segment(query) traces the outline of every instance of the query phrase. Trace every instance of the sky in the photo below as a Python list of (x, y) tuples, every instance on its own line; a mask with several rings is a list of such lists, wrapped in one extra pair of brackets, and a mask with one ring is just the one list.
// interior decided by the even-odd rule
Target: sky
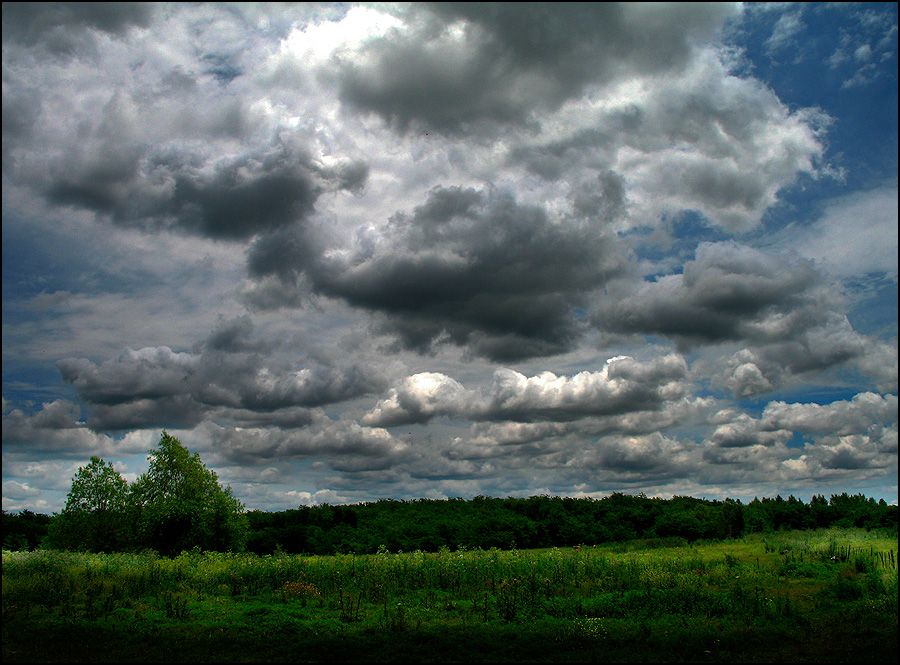
[(273, 510), (384, 499), (550, 495), (600, 497), (616, 492), (712, 498), (857, 493), (897, 503), (898, 151), (897, 5), (893, 3), (262, 4), (2, 3), (2, 505), (5, 510), (59, 511), (77, 468), (100, 455), (131, 482), (143, 472), (164, 428), (200, 457), (249, 509)]

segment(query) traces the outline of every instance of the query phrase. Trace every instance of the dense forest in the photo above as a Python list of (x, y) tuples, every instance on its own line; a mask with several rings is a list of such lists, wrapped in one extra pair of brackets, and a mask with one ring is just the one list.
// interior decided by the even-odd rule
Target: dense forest
[[(388, 500), (352, 505), (320, 505), (277, 512), (251, 511), (246, 513), (249, 529), (245, 549), (262, 555), (279, 551), (290, 553), (329, 554), (339, 552), (373, 553), (379, 551), (435, 551), (443, 547), (475, 549), (534, 548), (656, 538), (695, 540), (733, 538), (755, 532), (831, 527), (898, 528), (898, 507), (860, 495), (815, 496), (807, 503), (792, 496), (756, 499), (746, 504), (729, 499), (723, 501), (677, 496), (668, 500), (616, 493), (601, 499), (536, 496), (528, 498), (488, 498), (402, 501)], [(4, 513), (1, 520), (4, 549), (33, 549), (44, 545), (52, 522), (60, 517), (29, 512)]]

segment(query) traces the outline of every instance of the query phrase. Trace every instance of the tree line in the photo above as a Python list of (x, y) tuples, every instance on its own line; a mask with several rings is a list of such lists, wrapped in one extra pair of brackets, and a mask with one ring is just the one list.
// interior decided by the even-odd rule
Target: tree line
[(683, 496), (664, 499), (618, 493), (600, 499), (545, 496), (506, 498), (387, 500), (349, 505), (317, 505), (275, 512), (248, 511), (202, 462), (198, 454), (191, 454), (176, 438), (163, 431), (159, 446), (151, 452), (149, 470), (129, 485), (110, 463), (96, 457), (76, 472), (64, 509), (53, 517), (25, 511), (18, 514), (2, 513), (3, 547), (9, 549), (51, 548), (90, 551), (134, 551), (151, 549), (168, 556), (197, 547), (205, 550), (329, 554), (341, 552), (372, 553), (379, 551), (435, 551), (441, 548), (499, 549), (586, 545), (637, 539), (682, 539), (687, 541), (735, 538), (754, 532), (831, 527), (898, 528), (898, 507), (860, 494), (814, 495), (808, 503), (794, 497), (757, 498), (745, 504), (738, 500), (712, 500)]
[(261, 554), (283, 551), (294, 553), (329, 554), (340, 552), (372, 553), (384, 548), (390, 551), (434, 551), (440, 548), (499, 549), (587, 545), (638, 539), (718, 540), (737, 537), (753, 532), (834, 527), (897, 528), (898, 507), (859, 495), (814, 496), (808, 504), (794, 497), (757, 498), (746, 504), (729, 498), (722, 501), (681, 496), (665, 499), (616, 493), (602, 499), (537, 496), (526, 498), (494, 498), (481, 496), (470, 499), (386, 501), (340, 506), (322, 505), (277, 512), (251, 511), (247, 514), (251, 526), (246, 549)]

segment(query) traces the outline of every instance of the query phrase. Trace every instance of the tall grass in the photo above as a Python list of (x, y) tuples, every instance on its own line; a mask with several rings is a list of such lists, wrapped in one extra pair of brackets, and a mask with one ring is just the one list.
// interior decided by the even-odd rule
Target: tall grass
[[(733, 639), (735, 650), (752, 630), (802, 635), (823, 622), (892, 622), (896, 633), (897, 601), (896, 536), (849, 530), (758, 535), (728, 542), (687, 545), (676, 542), (646, 543), (644, 547), (611, 546), (520, 551), (476, 550), (322, 556), (232, 554), (192, 551), (171, 559), (151, 554), (83, 554), (51, 551), (3, 552), (3, 621), (26, 621), (32, 626), (53, 625), (60, 620), (129, 627), (174, 624), (229, 630), (247, 621), (252, 631), (276, 619), (282, 628), (302, 624), (342, 635), (355, 626), (378, 634), (509, 625), (552, 631), (552, 640), (575, 644), (624, 644), (629, 635), (646, 643), (699, 649), (703, 640)], [(4, 643), (17, 638), (4, 628)]]

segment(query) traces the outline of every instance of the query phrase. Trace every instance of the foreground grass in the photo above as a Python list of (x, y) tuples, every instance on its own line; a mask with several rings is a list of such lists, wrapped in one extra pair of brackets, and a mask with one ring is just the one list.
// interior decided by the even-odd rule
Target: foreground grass
[(693, 546), (656, 541), (567, 550), (489, 551), (320, 556), (264, 556), (188, 552), (174, 559), (132, 554), (97, 555), (56, 552), (3, 553), (3, 659), (11, 661), (154, 661), (309, 662), (337, 660), (454, 662), (711, 661), (894, 661), (897, 654), (897, 536), (848, 529), (811, 532), (789, 532)]

